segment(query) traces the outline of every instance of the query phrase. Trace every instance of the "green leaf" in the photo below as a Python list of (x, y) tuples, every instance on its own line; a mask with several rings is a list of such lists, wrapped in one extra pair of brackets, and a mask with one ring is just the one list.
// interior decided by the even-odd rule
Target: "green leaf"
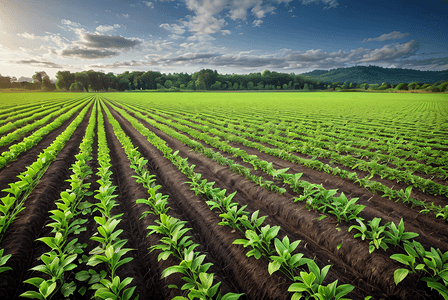
[(239, 299), (242, 295), (244, 295), (243, 293), (239, 294), (231, 293), (230, 292), (226, 294), (220, 299), (223, 300), (235, 300)]
[(164, 278), (170, 276), (172, 274), (176, 273), (180, 273), (184, 274), (185, 269), (183, 267), (179, 266), (173, 266), (169, 267), (164, 270), (163, 270), (161, 278)]
[(68, 296), (73, 294), (76, 289), (76, 285), (73, 281), (69, 283), (65, 283), (61, 288), (61, 293), (65, 296), (63, 297), (68, 297)]
[(28, 291), (26, 292), (21, 294), (20, 297), (23, 297), (35, 299), (40, 299), (44, 300), (45, 298), (40, 294), (34, 291)]
[(276, 261), (273, 261), (269, 263), (268, 267), (268, 271), (271, 276), (274, 272), (275, 272), (280, 269), (281, 265), (280, 263)]
[(336, 290), (335, 300), (337, 300), (344, 296), (350, 292), (354, 289), (354, 286), (353, 286), (349, 284), (344, 284), (337, 287)]
[(75, 278), (79, 281), (84, 281), (90, 278), (90, 275), (88, 271), (83, 270), (83, 271), (78, 272), (75, 274)]
[(397, 286), (402, 280), (404, 280), (407, 275), (408, 275), (409, 271), (408, 269), (396, 269), (394, 273), (394, 281)]
[(288, 291), (291, 292), (303, 292), (308, 291), (309, 288), (303, 283), (293, 283), (293, 284), (289, 286)]

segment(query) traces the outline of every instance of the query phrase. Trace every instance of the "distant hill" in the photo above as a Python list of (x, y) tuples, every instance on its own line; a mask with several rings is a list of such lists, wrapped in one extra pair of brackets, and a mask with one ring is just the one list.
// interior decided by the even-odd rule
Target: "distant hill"
[(385, 82), (392, 84), (407, 83), (413, 82), (422, 83), (434, 83), (443, 80), (448, 80), (448, 70), (444, 71), (422, 71), (409, 69), (393, 68), (384, 68), (376, 66), (356, 66), (354, 67), (333, 69), (328, 71), (326, 70), (315, 70), (311, 72), (300, 74), (316, 80), (328, 82), (339, 82), (343, 83), (346, 82), (377, 84), (381, 84)]

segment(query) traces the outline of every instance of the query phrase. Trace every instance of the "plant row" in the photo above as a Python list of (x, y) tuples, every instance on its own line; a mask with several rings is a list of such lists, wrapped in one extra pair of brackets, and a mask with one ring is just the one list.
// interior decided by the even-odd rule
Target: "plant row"
[(91, 102), (87, 100), (77, 105), (65, 113), (56, 118), (54, 121), (36, 131), (31, 135), (25, 138), (20, 142), (9, 147), (9, 151), (3, 152), (0, 157), (0, 169), (7, 165), (11, 161), (15, 159), (22, 153), (30, 149), (36, 145), (44, 136), (48, 134), (55, 129), (61, 126), (65, 121), (69, 119), (84, 106), (85, 107), (90, 106)]
[(77, 100), (69, 100), (57, 103), (50, 103), (47, 105), (42, 105), (35, 109), (20, 113), (9, 115), (6, 119), (0, 120), (0, 124), (7, 123), (0, 127), (0, 134), (3, 134), (8, 131), (18, 128), (23, 125), (31, 121), (41, 117), (65, 105), (69, 105)]
[[(0, 137), (0, 147), (7, 145), (11, 143), (24, 137), (27, 133), (36, 129), (45, 124), (50, 120), (64, 113), (75, 106), (78, 102), (64, 107), (59, 109), (58, 110), (59, 106), (55, 108), (49, 109), (39, 113), (37, 113), (32, 116), (28, 118), (24, 118), (13, 123), (9, 123), (6, 126), (10, 124), (13, 126), (7, 130), (18, 128), (17, 129), (4, 136)], [(26, 124), (29, 120), (39, 119), (36, 121), (22, 127), (19, 126)], [(41, 117), (44, 118), (37, 119)]]
[(87, 229), (84, 225), (88, 220), (81, 216), (89, 213), (91, 204), (83, 200), (86, 195), (90, 196), (93, 192), (89, 192), (90, 184), (86, 182), (92, 173), (92, 170), (88, 163), (92, 158), (92, 146), (94, 141), (96, 122), (96, 105), (94, 105), (92, 111), (83, 141), (79, 146), (80, 152), (76, 156), (76, 161), (70, 168), (73, 173), (67, 181), (70, 182), (71, 189), (60, 193), (60, 199), (56, 201), (57, 210), (48, 211), (53, 222), (46, 225), (52, 228), (52, 236), (44, 237), (37, 239), (46, 244), (50, 250), (40, 256), (40, 261), (44, 263), (36, 266), (31, 269), (43, 275), (25, 280), (24, 282), (33, 285), (37, 290), (30, 290), (20, 295), (23, 297), (38, 299), (52, 299), (59, 291), (64, 297), (68, 297), (74, 293), (77, 287), (76, 283), (73, 280), (72, 271), (77, 268), (77, 259), (84, 253), (83, 249), (88, 245), (81, 244), (76, 236)]

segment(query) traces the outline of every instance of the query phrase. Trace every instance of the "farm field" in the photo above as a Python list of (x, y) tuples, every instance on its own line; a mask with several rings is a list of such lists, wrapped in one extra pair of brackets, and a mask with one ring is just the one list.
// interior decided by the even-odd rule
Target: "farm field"
[(34, 298), (39, 299), (136, 299), (233, 299), (298, 299), (313, 296), (318, 299), (448, 299), (448, 95), (442, 94), (315, 93), (38, 93), (0, 94), (0, 299)]

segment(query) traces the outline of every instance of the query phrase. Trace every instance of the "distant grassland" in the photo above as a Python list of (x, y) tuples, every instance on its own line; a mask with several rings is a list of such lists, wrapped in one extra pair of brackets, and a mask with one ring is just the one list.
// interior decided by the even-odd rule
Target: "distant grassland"
[(25, 92), (23, 93), (0, 93), (0, 108), (11, 107), (17, 105), (37, 103), (41, 101), (58, 100), (62, 100), (70, 98), (78, 98), (83, 96), (87, 96), (87, 94), (81, 93), (65, 93), (43, 92)]

